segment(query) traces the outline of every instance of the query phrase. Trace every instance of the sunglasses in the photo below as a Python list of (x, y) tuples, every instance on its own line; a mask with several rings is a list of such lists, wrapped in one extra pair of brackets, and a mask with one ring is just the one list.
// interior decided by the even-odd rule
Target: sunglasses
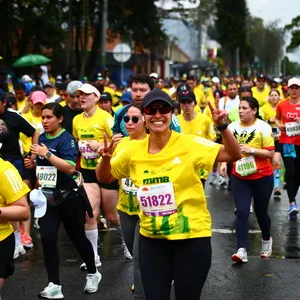
[(161, 105), (151, 105), (153, 106), (143, 108), (143, 112), (147, 115), (154, 115), (158, 112), (157, 111), (161, 114), (167, 114), (171, 112), (172, 111), (172, 107), (168, 105), (167, 106)]
[(132, 122), (136, 124), (137, 122), (138, 124), (139, 118), (138, 116), (134, 116), (130, 118), (129, 116), (124, 116), (124, 118), (123, 118), (125, 123), (128, 123), (131, 119)]

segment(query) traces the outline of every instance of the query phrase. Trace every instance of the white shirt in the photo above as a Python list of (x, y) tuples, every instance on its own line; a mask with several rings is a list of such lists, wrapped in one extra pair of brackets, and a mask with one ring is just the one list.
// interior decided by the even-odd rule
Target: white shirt
[[(228, 96), (224, 97), (222, 97), (219, 101), (219, 109), (225, 109), (229, 114), (231, 110), (238, 107), (240, 102), (240, 99), (238, 94), (234, 99), (229, 98)], [(226, 103), (225, 101), (226, 98)]]
[(55, 94), (50, 98), (47, 97), (46, 102), (49, 103), (55, 102), (55, 100), (57, 100), (60, 96), (56, 94)]

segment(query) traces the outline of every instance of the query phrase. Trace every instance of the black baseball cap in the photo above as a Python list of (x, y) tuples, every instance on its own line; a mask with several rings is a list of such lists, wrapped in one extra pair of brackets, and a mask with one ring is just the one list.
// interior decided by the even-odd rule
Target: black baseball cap
[(191, 89), (189, 85), (185, 83), (182, 83), (178, 85), (177, 88), (176, 92), (178, 93), (186, 91), (191, 91)]
[(100, 99), (101, 100), (107, 100), (112, 101), (112, 97), (110, 93), (106, 92), (105, 92), (101, 94)]
[(166, 103), (173, 108), (174, 108), (174, 102), (167, 93), (158, 88), (153, 89), (153, 90), (146, 94), (142, 101), (142, 108), (149, 106), (152, 102), (157, 101), (162, 101)]
[(183, 92), (179, 92), (178, 95), (178, 101), (180, 102), (184, 100), (190, 100), (195, 102), (196, 104), (196, 98), (194, 92), (190, 91), (181, 91)]

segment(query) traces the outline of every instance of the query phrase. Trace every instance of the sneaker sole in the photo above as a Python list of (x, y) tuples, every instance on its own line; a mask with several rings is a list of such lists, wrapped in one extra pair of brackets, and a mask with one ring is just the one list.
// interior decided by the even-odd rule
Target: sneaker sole
[(264, 259), (269, 258), (270, 258), (271, 254), (272, 256), (272, 251), (270, 254), (261, 254), (260, 257)]
[(243, 259), (238, 256), (239, 255), (234, 254), (231, 258), (232, 261), (239, 263), (247, 263), (248, 261), (248, 259)]
[(298, 210), (296, 209), (295, 209), (290, 212), (289, 213), (290, 216), (296, 216), (298, 214)]
[(22, 244), (24, 248), (31, 249), (32, 249), (34, 245), (32, 244)]
[(61, 296), (53, 296), (55, 297), (51, 296), (50, 295), (51, 298), (44, 296), (43, 297), (40, 293), (38, 296), (39, 299), (64, 299), (64, 298), (63, 294), (61, 298)]

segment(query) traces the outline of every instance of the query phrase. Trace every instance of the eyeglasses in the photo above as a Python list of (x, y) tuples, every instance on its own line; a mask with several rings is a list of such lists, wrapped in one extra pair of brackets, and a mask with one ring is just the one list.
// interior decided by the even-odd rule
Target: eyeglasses
[(172, 107), (168, 105), (151, 105), (153, 106), (143, 108), (143, 112), (147, 115), (154, 115), (158, 112), (157, 111), (161, 114), (167, 114), (171, 112), (172, 111)]
[(131, 118), (128, 116), (124, 116), (124, 118), (123, 118), (125, 123), (128, 123), (131, 119), (132, 122), (136, 124), (136, 122), (137, 124), (140, 118), (137, 116), (132, 116)]

